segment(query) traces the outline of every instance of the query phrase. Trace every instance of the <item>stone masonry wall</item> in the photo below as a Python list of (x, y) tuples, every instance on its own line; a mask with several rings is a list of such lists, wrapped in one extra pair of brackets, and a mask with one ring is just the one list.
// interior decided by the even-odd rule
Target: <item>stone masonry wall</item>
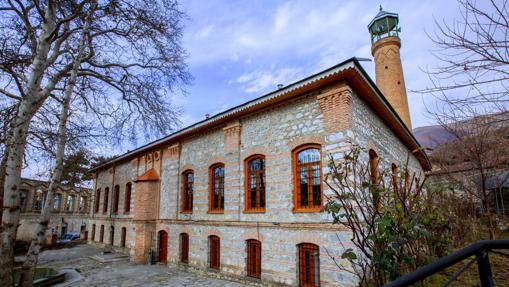
[[(89, 226), (89, 239), (91, 224), (96, 224), (96, 242), (99, 237), (100, 224), (105, 225), (104, 244), (109, 243), (109, 228), (113, 224), (116, 232), (114, 245), (120, 245), (120, 233), (122, 226), (127, 227), (126, 251), (133, 256), (140, 252), (135, 240), (148, 240), (153, 249), (158, 247), (156, 232), (164, 230), (169, 234), (168, 247), (168, 261), (175, 265), (179, 258), (179, 234), (185, 232), (189, 234), (189, 267), (208, 272), (208, 236), (214, 234), (221, 238), (221, 274), (237, 278), (245, 278), (246, 240), (253, 238), (262, 242), (262, 284), (296, 285), (298, 278), (297, 244), (307, 242), (320, 246), (320, 278), (323, 286), (346, 286), (355, 285), (355, 278), (350, 274), (339, 271), (327, 253), (338, 256), (351, 245), (348, 231), (330, 225), (331, 219), (325, 212), (294, 212), (292, 150), (304, 144), (320, 144), (322, 148), (323, 175), (327, 174), (327, 162), (329, 153), (337, 157), (348, 149), (350, 140), (366, 147), (373, 147), (379, 155), (382, 164), (399, 163), (407, 159), (408, 150), (374, 112), (345, 83), (336, 83), (317, 92), (311, 93), (240, 118), (227, 124), (169, 145), (160, 150), (161, 161), (158, 166), (153, 159), (148, 162), (148, 154), (118, 165), (113, 169), (103, 171), (98, 174), (96, 185), (101, 191), (99, 214), (94, 214)], [(264, 213), (244, 213), (244, 159), (255, 154), (265, 155), (266, 207)], [(152, 167), (160, 178), (156, 183), (159, 195), (151, 202), (143, 202), (141, 208), (155, 208), (159, 217), (156, 221), (144, 222), (134, 220), (132, 211), (138, 207), (134, 202), (137, 179)], [(212, 164), (222, 162), (225, 166), (225, 207), (223, 213), (209, 213), (209, 169)], [(182, 173), (189, 169), (194, 171), (193, 213), (181, 213)], [(113, 197), (114, 184), (120, 184), (119, 210), (123, 210), (124, 189), (127, 182), (132, 182), (131, 214), (110, 214)], [(108, 213), (103, 213), (104, 189), (108, 185), (110, 189)], [(411, 154), (410, 165), (418, 172), (423, 172), (416, 158)], [(337, 116), (327, 103), (332, 103), (341, 116)], [(324, 199), (330, 192), (324, 183)]]

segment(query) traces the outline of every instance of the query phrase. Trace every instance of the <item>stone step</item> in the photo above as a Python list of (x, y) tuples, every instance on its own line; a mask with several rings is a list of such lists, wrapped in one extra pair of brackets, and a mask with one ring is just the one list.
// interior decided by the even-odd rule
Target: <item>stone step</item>
[(124, 262), (129, 261), (129, 256), (125, 254), (121, 253), (111, 252), (113, 253), (103, 253), (95, 255), (88, 257), (90, 258), (97, 261), (102, 263), (119, 262)]

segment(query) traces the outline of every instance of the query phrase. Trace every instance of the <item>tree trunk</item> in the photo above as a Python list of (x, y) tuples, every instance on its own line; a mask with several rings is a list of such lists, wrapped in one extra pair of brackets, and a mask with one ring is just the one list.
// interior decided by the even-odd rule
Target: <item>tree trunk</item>
[(21, 171), (28, 129), (32, 118), (38, 107), (37, 103), (26, 100), (21, 102), (18, 111), (15, 126), (10, 135), (11, 137), (5, 169), (4, 198), (3, 212), (1, 233), (0, 266), (0, 286), (13, 286), (13, 280), (12, 276), (13, 272), (14, 247), (19, 220), (20, 211), (19, 202), (19, 192), (18, 188), (21, 181)]
[(67, 144), (67, 125), (73, 92), (76, 82), (78, 73), (85, 47), (85, 39), (87, 38), (90, 22), (90, 18), (91, 14), (95, 8), (95, 5), (88, 15), (87, 20), (84, 25), (82, 35), (79, 42), (77, 54), (74, 59), (72, 68), (68, 82), (65, 89), (63, 102), (60, 115), (58, 130), (58, 141), (57, 150), (55, 158), (55, 165), (52, 174), (51, 180), (47, 191), (45, 204), (43, 209), (30, 246), (24, 263), (21, 271), (20, 286), (25, 287), (33, 286), (34, 273), (41, 247), (44, 241), (46, 232), (50, 222), (52, 209), (54, 202), (54, 192), (57, 186), (61, 181), (66, 144)]
[[(8, 148), (7, 148), (2, 156), (2, 159), (0, 165), (0, 227), (1, 225), (3, 212), (2, 214), (1, 210), (3, 210), (3, 204), (4, 188), (5, 176), (6, 166), (8, 155)], [(10, 145), (6, 144), (6, 147)]]
[(19, 220), (20, 211), (19, 202), (19, 187), (21, 180), (21, 172), (28, 131), (30, 124), (32, 118), (43, 103), (40, 92), (41, 82), (44, 76), (47, 65), (48, 57), (51, 46), (51, 39), (49, 36), (55, 28), (55, 10), (56, 2), (48, 0), (48, 4), (43, 25), (43, 32), (39, 38), (37, 49), (31, 68), (25, 97), (20, 100), (14, 123), (9, 135), (10, 141), (7, 147), (8, 155), (5, 170), (4, 194), (2, 224), (0, 238), (0, 286), (13, 286), (13, 273), (14, 247)]

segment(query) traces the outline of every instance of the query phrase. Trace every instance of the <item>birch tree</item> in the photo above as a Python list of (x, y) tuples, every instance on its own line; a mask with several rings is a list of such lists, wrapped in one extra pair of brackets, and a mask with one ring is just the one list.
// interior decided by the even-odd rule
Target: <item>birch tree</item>
[[(86, 112), (91, 111), (108, 119), (100, 122), (115, 132), (112, 137), (121, 137), (128, 133), (132, 135), (142, 130), (155, 133), (169, 132), (176, 127), (178, 114), (169, 102), (170, 95), (180, 90), (189, 79), (185, 58), (185, 53), (180, 44), (182, 32), (181, 20), (183, 16), (176, 1), (164, 0), (148, 3), (140, 1), (111, 1), (99, 1), (90, 21), (90, 30), (76, 76), (79, 80), (75, 86), (77, 98), (72, 104), (82, 108)], [(14, 103), (17, 108), (8, 136), (6, 169), (5, 173), (3, 217), (1, 232), (0, 286), (12, 286), (13, 246), (19, 221), (19, 185), (23, 159), (32, 120), (49, 99), (59, 101), (57, 95), (64, 92), (66, 83), (74, 66), (74, 53), (84, 29), (83, 15), (96, 1), (30, 1), (0, 1), (0, 10), (2, 14), (0, 42), (0, 81), (3, 85), (0, 90), (4, 102)], [(108, 113), (96, 105), (107, 103)]]

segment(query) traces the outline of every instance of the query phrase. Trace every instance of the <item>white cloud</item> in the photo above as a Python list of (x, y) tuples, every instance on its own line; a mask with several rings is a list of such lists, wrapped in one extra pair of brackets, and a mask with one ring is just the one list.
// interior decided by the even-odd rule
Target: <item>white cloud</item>
[(249, 93), (256, 93), (261, 94), (268, 91), (276, 89), (278, 84), (286, 85), (294, 81), (299, 78), (302, 71), (302, 69), (295, 67), (287, 67), (279, 69), (272, 67), (268, 70), (257, 70), (252, 72), (246, 73), (240, 76), (235, 81), (240, 84), (243, 91)]

